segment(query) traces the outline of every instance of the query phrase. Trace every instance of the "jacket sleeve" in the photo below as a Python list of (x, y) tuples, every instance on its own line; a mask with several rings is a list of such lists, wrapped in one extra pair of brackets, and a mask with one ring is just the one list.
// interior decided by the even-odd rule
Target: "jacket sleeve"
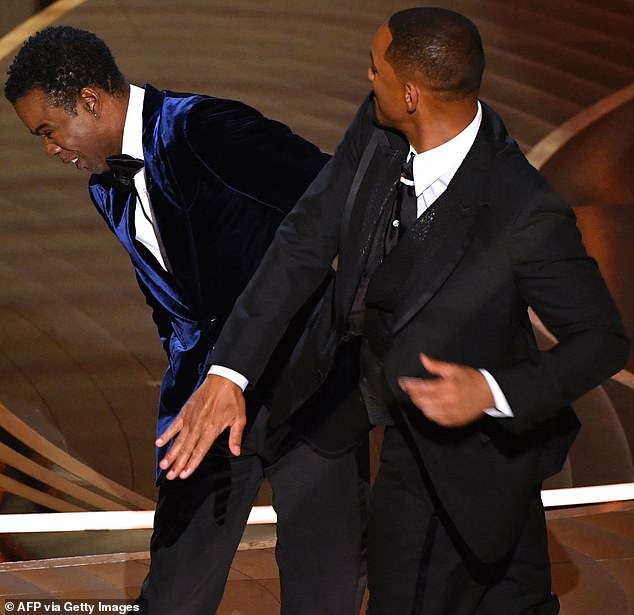
[(279, 228), (273, 241), (256, 273), (237, 302), (223, 329), (212, 354), (212, 362), (234, 369), (245, 376), (253, 384), (258, 380), (276, 345), (283, 335), (291, 319), (327, 276), (333, 259), (338, 252), (341, 218), (348, 193), (357, 167), (360, 154), (371, 130), (369, 122), (371, 100), (369, 97), (361, 107), (335, 153)]
[(184, 128), (186, 140), (193, 154), (208, 171), (231, 189), (251, 197), (265, 205), (278, 209), (283, 214), (288, 213), (330, 157), (314, 145), (292, 132), (286, 125), (263, 116), (260, 112), (240, 102), (213, 98), (204, 98), (189, 111)]
[(517, 215), (509, 243), (515, 282), (522, 299), (533, 308), (545, 325), (558, 338), (558, 343), (547, 351), (536, 352), (534, 356), (517, 364), (491, 371), (514, 411), (513, 432), (527, 430), (553, 417), (559, 410), (608, 378), (623, 367), (628, 357), (629, 345), (618, 311), (595, 262), (586, 252), (575, 222), (574, 212), (551, 189), (540, 191), (530, 204)]

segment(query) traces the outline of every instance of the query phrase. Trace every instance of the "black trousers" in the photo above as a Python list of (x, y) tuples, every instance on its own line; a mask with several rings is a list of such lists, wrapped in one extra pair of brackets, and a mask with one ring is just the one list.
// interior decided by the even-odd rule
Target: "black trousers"
[(267, 429), (268, 412), (261, 408), (243, 443), (241, 456), (236, 458), (214, 446), (196, 471), (186, 480), (164, 481), (160, 487), (151, 543), (151, 564), (140, 598), (148, 615), (214, 615), (221, 600), (230, 566), (244, 529), (252, 504), (265, 477), (273, 490), (273, 505), (278, 516), (276, 558), (280, 573), (282, 615), (355, 615), (359, 612), (366, 582), (365, 547), (367, 524), (368, 476), (367, 445), (336, 457), (327, 457), (314, 450), (285, 425), (270, 433)]
[(369, 532), (368, 577), (370, 596), (368, 615), (554, 615), (559, 612), (559, 602), (551, 592), (551, 580), (545, 520), (538, 489), (532, 503), (523, 533), (508, 559), (494, 566), (484, 565), (471, 555), (454, 531), (448, 530), (444, 514), (434, 502), (419, 454), (402, 427), (386, 427), (381, 456), (381, 465), (372, 491)]

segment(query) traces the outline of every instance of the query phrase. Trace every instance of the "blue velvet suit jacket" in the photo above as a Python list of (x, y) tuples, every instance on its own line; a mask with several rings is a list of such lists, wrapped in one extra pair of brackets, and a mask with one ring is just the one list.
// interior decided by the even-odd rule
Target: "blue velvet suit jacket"
[[(143, 113), (143, 146), (147, 187), (169, 270), (164, 271), (145, 247), (135, 240), (134, 217), (135, 195), (125, 192), (113, 183), (110, 173), (91, 176), (89, 191), (96, 208), (130, 255), (139, 285), (149, 305), (168, 359), (168, 366), (161, 386), (157, 433), (162, 433), (206, 374), (208, 354), (236, 299), (257, 267), (279, 224), (329, 158), (316, 147), (293, 133), (285, 125), (266, 118), (253, 108), (239, 102), (205, 96), (159, 91), (146, 84)], [(158, 462), (167, 449), (158, 451)], [(157, 467), (157, 483), (162, 478)]]

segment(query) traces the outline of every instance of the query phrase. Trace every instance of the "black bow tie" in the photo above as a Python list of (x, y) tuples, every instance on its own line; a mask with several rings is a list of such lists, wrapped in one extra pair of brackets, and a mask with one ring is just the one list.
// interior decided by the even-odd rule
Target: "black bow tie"
[(125, 188), (132, 189), (134, 176), (144, 167), (144, 161), (125, 154), (107, 157), (106, 161), (112, 172), (115, 180)]

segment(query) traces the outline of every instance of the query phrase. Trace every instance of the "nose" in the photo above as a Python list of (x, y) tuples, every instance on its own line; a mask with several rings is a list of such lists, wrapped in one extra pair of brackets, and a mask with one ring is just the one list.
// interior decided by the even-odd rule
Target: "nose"
[(50, 138), (45, 136), (44, 141), (46, 152), (49, 157), (53, 157), (60, 153), (63, 150), (56, 144)]

